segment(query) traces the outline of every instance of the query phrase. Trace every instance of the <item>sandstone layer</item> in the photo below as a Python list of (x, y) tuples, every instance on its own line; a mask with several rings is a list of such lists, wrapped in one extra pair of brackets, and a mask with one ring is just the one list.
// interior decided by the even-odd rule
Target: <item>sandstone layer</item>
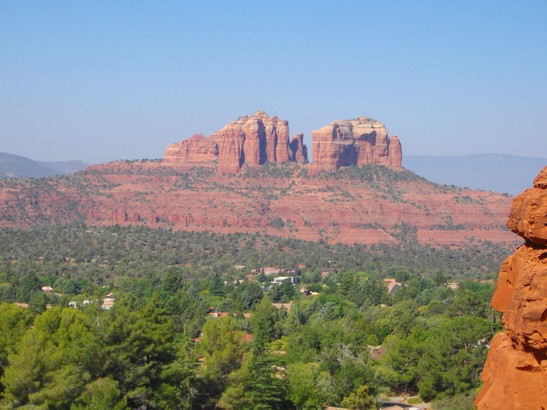
[(534, 182), (534, 187), (525, 191), (514, 200), (507, 224), (510, 230), (525, 239), (525, 244), (519, 247), (501, 266), (497, 284), (491, 303), (495, 310), (503, 313), (502, 320), (504, 331), (493, 337), (481, 379), (485, 382), (474, 402), (479, 409), (545, 409), (547, 405), (547, 166), (540, 173)]
[(400, 142), (398, 138), (389, 136), (386, 128), (382, 123), (367, 117), (361, 117), (351, 120), (337, 120), (318, 130), (312, 132), (312, 154), (314, 162), (310, 171), (313, 175), (323, 171), (332, 171), (345, 166), (383, 165), (396, 170), (402, 169), (402, 151)]

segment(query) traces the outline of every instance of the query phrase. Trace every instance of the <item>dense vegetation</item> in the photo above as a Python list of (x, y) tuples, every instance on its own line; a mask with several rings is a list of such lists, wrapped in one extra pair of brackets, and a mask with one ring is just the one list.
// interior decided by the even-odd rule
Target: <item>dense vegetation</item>
[[(483, 241), (468, 249), (439, 249), (417, 245), (412, 228), (400, 226), (401, 246), (348, 247), (255, 235), (221, 235), (132, 228), (71, 226), (22, 230), (0, 229), (0, 357), (0, 395), (3, 408), (83, 409), (136, 408), (319, 409), (331, 404), (351, 409), (374, 408), (379, 400), (392, 394), (419, 394), (424, 401), (438, 400), (442, 408), (463, 408), (473, 398), (491, 335), (498, 330), (498, 318), (489, 306), (496, 270), (509, 249)], [(301, 284), (274, 284), (263, 268), (273, 265), (301, 278)], [(112, 309), (102, 309), (101, 302), (112, 292), (116, 300)], [(388, 294), (383, 278), (394, 278), (401, 284)], [(11, 302), (28, 303), (27, 310)], [(53, 291), (42, 292), (42, 286), (52, 286)], [(285, 303), (279, 310), (271, 302)]]

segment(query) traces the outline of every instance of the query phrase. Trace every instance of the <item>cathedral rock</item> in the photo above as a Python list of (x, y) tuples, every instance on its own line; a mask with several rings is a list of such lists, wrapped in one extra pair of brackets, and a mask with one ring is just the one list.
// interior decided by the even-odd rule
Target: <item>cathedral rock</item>
[(547, 405), (547, 167), (545, 167), (535, 179), (533, 188), (527, 190), (514, 199), (507, 224), (510, 230), (522, 237), (526, 242), (505, 260), (500, 269), (497, 285), (491, 301), (492, 307), (503, 314), (502, 319), (504, 330), (493, 338), (481, 378), (484, 383), (475, 401), (478, 410), (495, 409), (545, 409)]
[[(262, 110), (250, 116), (245, 115), (230, 123), (208, 137), (197, 134), (181, 142), (168, 145), (163, 160), (163, 164), (172, 166), (176, 165), (189, 166), (199, 165), (216, 166), (218, 174), (236, 174), (244, 165), (257, 166), (267, 163), (294, 162), (308, 164), (308, 152), (301, 132), (291, 139), (288, 122), (275, 116), (270, 117)], [(313, 163), (310, 168), (310, 173), (315, 174), (325, 171), (333, 171), (345, 166), (383, 165), (396, 170), (402, 170), (402, 150), (398, 137), (389, 137), (385, 127), (382, 123), (366, 117), (360, 117), (353, 120), (338, 120), (312, 133), (313, 155)]]

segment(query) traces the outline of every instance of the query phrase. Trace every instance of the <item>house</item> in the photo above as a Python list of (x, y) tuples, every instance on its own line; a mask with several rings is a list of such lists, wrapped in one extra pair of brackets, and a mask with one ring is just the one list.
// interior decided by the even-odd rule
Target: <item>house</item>
[(324, 279), (332, 273), (337, 273), (338, 271), (337, 269), (328, 267), (320, 268), (321, 278)]
[(290, 311), (292, 307), (292, 302), (288, 302), (286, 303), (272, 303), (272, 306), (277, 309), (285, 309), (288, 311)]
[(281, 271), (281, 269), (280, 268), (272, 267), (266, 267), (262, 269), (262, 270), (265, 275), (276, 275), (280, 273)]
[(212, 312), (208, 313), (209, 316), (215, 318), (223, 317), (227, 317), (229, 315), (228, 312)]
[(289, 282), (294, 285), (300, 283), (300, 277), (296, 276), (281, 276), (273, 278), (273, 282), (275, 284), (279, 284), (285, 282)]
[(115, 302), (115, 298), (114, 298), (112, 293), (109, 293), (103, 301), (102, 304), (102, 308), (106, 310), (108, 310), (112, 308)]
[(50, 286), (44, 286), (41, 288), (42, 292), (47, 293), (52, 293), (54, 289)]

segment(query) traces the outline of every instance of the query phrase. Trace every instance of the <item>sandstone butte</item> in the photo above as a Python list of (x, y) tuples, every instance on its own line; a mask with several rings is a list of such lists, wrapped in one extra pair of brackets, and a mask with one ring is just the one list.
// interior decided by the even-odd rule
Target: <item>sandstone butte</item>
[(527, 190), (514, 199), (507, 224), (509, 229), (524, 239), (525, 243), (503, 262), (500, 269), (497, 285), (491, 301), (492, 307), (503, 314), (502, 319), (504, 330), (493, 338), (481, 378), (484, 383), (475, 401), (478, 410), (495, 409), (547, 409), (547, 167), (545, 167), (535, 179), (533, 188)]
[(307, 149), (303, 142), (303, 134), (299, 134), (290, 141), (289, 127), (288, 122), (275, 116), (270, 117), (262, 110), (250, 116), (245, 115), (230, 123), (208, 137), (198, 134), (178, 143), (171, 144), (166, 149), (163, 161), (166, 165), (206, 165), (213, 166), (218, 162), (217, 170), (218, 174), (237, 174), (244, 165), (251, 166), (263, 165), (267, 162), (274, 163), (293, 162), (308, 163)]
[(509, 195), (434, 184), (401, 167), (401, 145), (396, 137), (388, 137), (385, 126), (364, 116), (355, 120), (335, 121), (313, 133), (314, 154), (318, 159), (309, 165), (302, 133), (290, 139), (287, 121), (258, 112), (250, 116), (243, 116), (207, 137), (198, 133), (181, 142), (169, 145), (162, 160), (136, 161), (121, 161), (92, 166), (72, 176), (30, 180), (0, 180), (0, 227), (25, 227), (50, 224), (84, 223), (97, 226), (116, 225), (135, 225), (189, 231), (211, 231), (219, 233), (263, 233), (281, 237), (349, 244), (398, 244), (403, 230), (410, 231), (420, 243), (436, 246), (459, 246), (483, 240), (514, 243), (514, 236), (503, 226), (512, 199)]
[(367, 117), (361, 117), (353, 120), (335, 121), (324, 127), (312, 132), (312, 152), (314, 161), (310, 170), (311, 174), (316, 174), (322, 171), (332, 171), (344, 166), (382, 165), (397, 170), (402, 170), (402, 151), (399, 139), (395, 136), (389, 137), (385, 126), (381, 123)]

